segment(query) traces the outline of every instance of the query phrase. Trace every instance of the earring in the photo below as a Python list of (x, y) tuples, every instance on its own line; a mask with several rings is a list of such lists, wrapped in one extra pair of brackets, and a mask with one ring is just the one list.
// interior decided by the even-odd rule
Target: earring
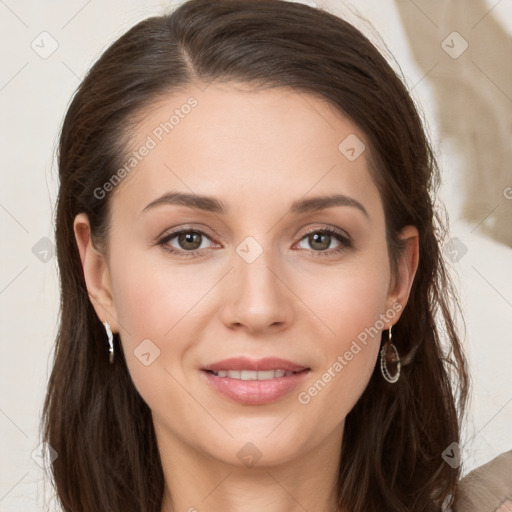
[[(385, 380), (390, 383), (394, 383), (398, 381), (400, 375), (400, 371), (401, 365), (400, 358), (397, 350), (395, 346), (392, 342), (392, 328), (390, 325), (388, 333), (388, 340), (382, 347), (380, 351), (380, 360), (381, 372)], [(391, 363), (392, 365), (396, 364), (396, 369), (394, 374), (391, 374), (388, 368), (388, 363)]]
[(108, 338), (109, 348), (109, 362), (112, 364), (114, 360), (114, 353), (113, 338), (113, 334), (109, 325), (107, 321), (106, 320), (103, 324), (106, 330)]

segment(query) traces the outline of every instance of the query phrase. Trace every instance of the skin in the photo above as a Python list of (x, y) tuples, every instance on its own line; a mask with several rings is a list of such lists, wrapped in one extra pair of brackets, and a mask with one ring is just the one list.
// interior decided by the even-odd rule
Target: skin
[[(280, 88), (258, 92), (240, 84), (210, 85), (204, 90), (195, 85), (158, 101), (144, 116), (132, 138), (132, 149), (139, 148), (158, 125), (193, 95), (199, 103), (123, 180), (112, 193), (112, 229), (105, 254), (92, 245), (87, 215), (78, 214), (74, 227), (89, 294), (100, 321), (109, 321), (113, 332), (119, 332), (123, 350), (135, 387), (151, 409), (166, 482), (163, 511), (290, 511), (331, 512), (336, 508), (330, 492), (335, 482), (345, 418), (364, 391), (377, 361), (381, 335), (374, 336), (308, 404), (300, 404), (298, 394), (316, 382), (359, 335), (395, 306), (405, 307), (418, 263), (418, 231), (409, 225), (400, 234), (406, 241), (397, 276), (392, 276), (387, 252), (383, 205), (369, 172), (366, 152), (351, 162), (337, 147), (351, 133), (367, 144), (365, 136), (351, 121), (318, 97)], [(209, 388), (199, 371), (205, 364), (236, 356), (260, 357), (277, 356), (312, 368), (304, 385), (274, 403), (265, 405), (240, 405)], [(217, 214), (175, 205), (162, 205), (141, 213), (146, 205), (169, 190), (217, 197), (227, 205), (227, 214)], [(176, 227), (203, 230), (199, 253), (189, 258), (171, 254), (156, 242)], [(356, 207), (340, 206), (299, 214), (288, 213), (292, 201), (337, 192), (358, 200), (368, 212), (368, 218)], [(315, 244), (304, 231), (330, 227), (349, 234), (354, 244), (348, 247), (334, 237)], [(253, 237), (264, 252), (250, 264), (235, 251), (247, 236)], [(145, 338), (159, 348), (161, 354), (147, 367), (133, 353)], [(250, 441), (262, 457), (250, 468), (236, 454)], [(195, 250), (174, 238), (166, 244), (183, 252)], [(381, 327), (385, 329), (399, 320), (399, 311)]]

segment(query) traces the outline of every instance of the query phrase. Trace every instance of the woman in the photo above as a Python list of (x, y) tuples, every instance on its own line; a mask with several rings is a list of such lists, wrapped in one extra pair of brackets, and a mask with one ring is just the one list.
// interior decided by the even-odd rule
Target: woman
[(79, 87), (64, 119), (59, 148), (60, 185), (56, 221), (56, 237), (62, 288), (61, 321), (44, 410), (45, 439), (59, 455), (51, 467), (58, 495), (65, 511), (339, 511), (437, 511), (453, 505), (461, 466), (454, 461), (468, 390), (467, 368), (454, 318), (458, 305), (439, 250), (446, 229), (432, 203), (439, 183), (437, 164), (417, 111), (403, 83), (371, 43), (352, 25), (324, 11), (277, 0), (190, 0), (169, 15), (145, 19), (116, 41), (97, 61)]

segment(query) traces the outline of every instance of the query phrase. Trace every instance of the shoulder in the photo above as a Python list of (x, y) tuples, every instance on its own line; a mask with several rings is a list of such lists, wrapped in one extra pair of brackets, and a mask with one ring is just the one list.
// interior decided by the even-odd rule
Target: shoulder
[(512, 450), (501, 454), (487, 463), (473, 470), (460, 480), (456, 497), (456, 503), (452, 512), (512, 512)]

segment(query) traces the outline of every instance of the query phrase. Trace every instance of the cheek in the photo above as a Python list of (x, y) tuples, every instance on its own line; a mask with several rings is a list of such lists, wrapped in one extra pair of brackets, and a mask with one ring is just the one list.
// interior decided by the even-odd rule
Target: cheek
[[(175, 401), (181, 396), (179, 386), (173, 378), (174, 372), (169, 360), (179, 358), (186, 349), (186, 339), (176, 335), (193, 304), (182, 292), (187, 289), (184, 277), (178, 272), (169, 268), (158, 268), (143, 252), (131, 251), (117, 256), (118, 263), (112, 273), (112, 284), (120, 333), (120, 341), (130, 376), (137, 391), (152, 410), (160, 410), (168, 395), (173, 396)], [(163, 340), (172, 337), (172, 352)]]
[[(324, 322), (326, 335), (324, 339), (329, 340), (326, 347), (332, 347), (341, 350), (367, 328), (375, 326), (376, 322), (385, 311), (390, 279), (390, 271), (385, 248), (382, 250), (356, 254), (346, 264), (335, 269), (331, 268), (326, 274), (320, 277), (312, 275), (305, 279), (301, 279), (302, 295), (306, 297), (311, 310), (319, 316)], [(377, 330), (382, 330), (382, 321), (377, 324)]]
[(385, 310), (390, 276), (387, 255), (383, 256), (361, 257), (357, 264), (347, 266), (346, 270), (342, 269), (330, 276), (329, 285), (315, 288), (309, 283), (309, 290), (316, 290), (315, 294), (309, 291), (310, 306), (322, 320), (322, 336), (317, 336), (318, 348), (323, 354), (321, 365), (298, 397), (298, 401), (312, 416), (321, 415), (331, 427), (343, 420), (353, 407), (363, 392), (367, 385), (377, 361), (382, 331), (395, 314), (394, 310), (389, 312)]
[(116, 265), (112, 272), (112, 284), (121, 342), (127, 365), (135, 385), (141, 394), (150, 403), (160, 390), (171, 387), (174, 382), (168, 373), (180, 378), (179, 362), (193, 349), (199, 337), (191, 336), (188, 330), (202, 321), (201, 315), (205, 315), (204, 309), (209, 300), (208, 291), (213, 289), (219, 277), (209, 269), (195, 269), (188, 267), (168, 264), (163, 257), (156, 261), (142, 251), (119, 251), (115, 256)]
[(366, 388), (376, 364), (380, 346), (381, 334), (380, 316), (382, 312), (383, 301), (363, 293), (351, 295), (347, 300), (331, 301), (332, 307), (326, 319), (334, 333), (323, 337), (318, 347), (323, 353), (323, 363), (316, 370), (307, 384), (299, 392), (297, 399), (308, 418), (322, 417), (323, 429), (329, 431), (342, 422), (354, 406)]
[[(112, 283), (117, 316), (120, 323), (120, 328), (125, 340), (130, 340), (130, 344), (140, 342), (142, 338), (152, 338), (160, 340), (172, 335), (172, 331), (186, 318), (188, 322), (194, 315), (194, 307), (213, 285), (216, 277), (205, 272), (166, 262), (164, 258), (152, 258), (142, 251), (130, 251), (129, 255), (121, 256), (112, 274)], [(154, 252), (160, 250), (155, 247)]]

